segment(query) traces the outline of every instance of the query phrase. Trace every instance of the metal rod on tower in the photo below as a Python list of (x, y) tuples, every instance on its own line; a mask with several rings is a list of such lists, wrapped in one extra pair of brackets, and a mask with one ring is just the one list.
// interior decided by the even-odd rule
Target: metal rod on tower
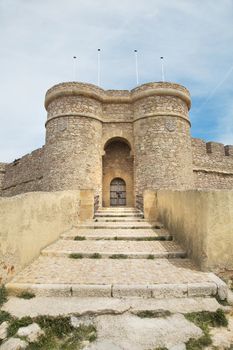
[(160, 56), (161, 64), (162, 77), (162, 81), (165, 82), (164, 66), (164, 57), (162, 56), (161, 58)]
[(100, 86), (100, 78), (101, 64), (101, 60), (99, 59), (101, 59), (100, 55), (101, 51), (101, 49), (98, 49), (98, 72), (97, 85)]
[(73, 56), (74, 64), (74, 68), (73, 66), (74, 72), (74, 81), (77, 81), (77, 57), (75, 56)]
[(138, 64), (138, 51), (136, 50), (134, 50), (135, 56), (135, 62), (136, 76), (136, 84), (139, 85), (139, 79)]

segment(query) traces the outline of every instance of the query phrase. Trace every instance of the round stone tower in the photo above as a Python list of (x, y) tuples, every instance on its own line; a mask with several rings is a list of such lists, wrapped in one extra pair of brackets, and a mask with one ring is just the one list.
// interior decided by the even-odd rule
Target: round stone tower
[(103, 90), (91, 84), (75, 83), (63, 83), (55, 86), (47, 91), (45, 99), (45, 107), (48, 113), (46, 125), (46, 139), (44, 163), (44, 190), (49, 191), (87, 189), (94, 189), (97, 195), (101, 193), (102, 185), (102, 157), (101, 148), (102, 124), (99, 118), (102, 113), (102, 107), (101, 98)]
[(193, 182), (192, 156), (191, 147), (190, 124), (188, 112), (191, 105), (191, 101), (189, 91), (181, 85), (170, 83), (162, 83), (150, 83), (142, 85), (131, 91), (132, 99), (134, 102), (134, 133), (135, 161), (134, 166), (135, 194), (141, 195), (145, 189), (185, 189), (192, 188)]

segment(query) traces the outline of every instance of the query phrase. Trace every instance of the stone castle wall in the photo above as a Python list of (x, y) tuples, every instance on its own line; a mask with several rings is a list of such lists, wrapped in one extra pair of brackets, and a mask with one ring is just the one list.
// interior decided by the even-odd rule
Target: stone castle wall
[[(191, 103), (189, 92), (184, 87), (166, 83), (161, 84), (150, 84), (150, 91), (146, 83), (144, 87), (146, 92), (150, 92), (149, 96), (146, 94), (134, 103), (134, 121), (135, 161), (135, 188), (136, 194), (140, 195), (147, 189), (169, 188), (172, 189), (183, 189), (192, 188), (193, 184), (192, 179), (192, 169), (191, 158), (190, 125), (188, 111)], [(143, 86), (133, 90), (136, 94), (142, 91)], [(176, 86), (177, 90), (173, 91)]]
[[(4, 179), (0, 180), (0, 187), (2, 196), (11, 196), (27, 192), (40, 191), (42, 190), (43, 172), (43, 161), (44, 147), (36, 150), (31, 153), (26, 155), (19, 159), (18, 159), (11, 163), (4, 166), (5, 172)], [(0, 171), (0, 177), (1, 175), (1, 169)]]
[(206, 142), (200, 139), (194, 138), (192, 140), (193, 170), (194, 172), (194, 184), (195, 188), (206, 189), (233, 189), (233, 146), (225, 146), (220, 143), (210, 142)]
[[(133, 197), (141, 194), (147, 189), (178, 189), (205, 188), (216, 189), (233, 188), (233, 146), (225, 146), (215, 143), (206, 143), (200, 139), (191, 139), (190, 132), (189, 110), (191, 105), (190, 95), (187, 89), (180, 85), (171, 83), (150, 83), (142, 85), (130, 91), (122, 90), (104, 90), (92, 84), (76, 83), (71, 82), (56, 85), (47, 91), (45, 102), (45, 106), (48, 113), (46, 125), (46, 143), (44, 147), (33, 152), (10, 164), (0, 163), (0, 185), (1, 195), (8, 196), (31, 191), (53, 191), (87, 189), (93, 189), (96, 195), (102, 196), (104, 158), (106, 145), (116, 140), (129, 146), (132, 169), (125, 175), (134, 190)], [(108, 182), (115, 175), (109, 169)], [(109, 160), (108, 169), (112, 168)]]
[(6, 163), (0, 163), (0, 193), (1, 195), (1, 190), (2, 188), (5, 175), (5, 169), (7, 165)]

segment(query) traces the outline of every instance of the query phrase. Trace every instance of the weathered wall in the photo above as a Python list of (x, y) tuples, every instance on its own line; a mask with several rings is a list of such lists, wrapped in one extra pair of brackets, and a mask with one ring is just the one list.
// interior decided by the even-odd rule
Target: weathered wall
[(125, 143), (120, 141), (113, 141), (105, 148), (105, 154), (103, 157), (103, 206), (110, 206), (110, 185), (111, 181), (115, 178), (122, 178), (126, 183), (126, 205), (130, 207), (134, 206), (133, 176), (133, 156), (131, 156), (130, 150), (129, 146)]
[(157, 189), (161, 188), (184, 189), (193, 187), (192, 174), (190, 127), (188, 112), (190, 105), (190, 97), (188, 91), (184, 88), (175, 84), (163, 83), (165, 84), (156, 83), (152, 84), (146, 84), (132, 91), (134, 93), (146, 93), (144, 97), (134, 102), (134, 131), (135, 153), (135, 195), (141, 195), (145, 189)]
[(21, 193), (36, 191), (42, 191), (43, 171), (43, 163), (44, 147), (36, 150), (31, 153), (26, 155), (21, 158), (16, 160), (12, 163), (6, 165), (5, 170), (5, 174), (4, 178), (2, 182), (2, 196), (12, 196)]
[(80, 196), (79, 191), (69, 191), (65, 192), (57, 192), (51, 193), (37, 192), (20, 195), (9, 198), (0, 198), (0, 284), (12, 278), (14, 274), (30, 263), (34, 259), (39, 256), (40, 250), (59, 238), (60, 234), (78, 222), (79, 204)]
[[(46, 126), (46, 141), (44, 161), (44, 190), (49, 191), (87, 189), (94, 189), (97, 195), (101, 193), (102, 185), (102, 157), (101, 146), (102, 124), (97, 120), (89, 118), (74, 116), (70, 116), (63, 118), (56, 118), (49, 121)], [(58, 126), (62, 124), (63, 128)]]
[(233, 146), (225, 146), (221, 143), (209, 142), (207, 143), (201, 139), (193, 138), (192, 141), (192, 149), (194, 172), (194, 182), (195, 188), (212, 189), (233, 189)]
[(179, 191), (164, 191), (157, 191), (156, 205), (157, 207), (157, 218), (162, 221), (179, 242), (184, 246), (188, 254), (199, 266), (203, 270), (209, 270), (233, 269), (233, 200), (233, 191), (209, 191), (201, 190)]
[(5, 163), (0, 163), (0, 194), (1, 196), (1, 192), (2, 188), (5, 175), (5, 171), (7, 164)]

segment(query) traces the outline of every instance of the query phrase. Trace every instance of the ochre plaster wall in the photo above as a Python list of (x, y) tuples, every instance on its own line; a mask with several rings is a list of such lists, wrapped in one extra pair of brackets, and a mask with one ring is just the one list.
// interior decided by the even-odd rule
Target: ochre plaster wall
[(39, 192), (29, 193), (8, 198), (0, 198), (0, 284), (9, 280), (19, 271), (33, 260), (39, 256), (41, 249), (58, 239), (61, 233), (68, 229), (73, 225), (77, 224), (78, 219), (80, 195), (79, 191), (67, 191), (65, 192), (55, 192), (51, 193)]
[(155, 214), (165, 225), (179, 242), (184, 246), (188, 254), (198, 265), (202, 270), (210, 270), (233, 269), (233, 191), (227, 190), (222, 191), (206, 190), (170, 191), (165, 190), (163, 191), (158, 191), (152, 205), (156, 207)]

